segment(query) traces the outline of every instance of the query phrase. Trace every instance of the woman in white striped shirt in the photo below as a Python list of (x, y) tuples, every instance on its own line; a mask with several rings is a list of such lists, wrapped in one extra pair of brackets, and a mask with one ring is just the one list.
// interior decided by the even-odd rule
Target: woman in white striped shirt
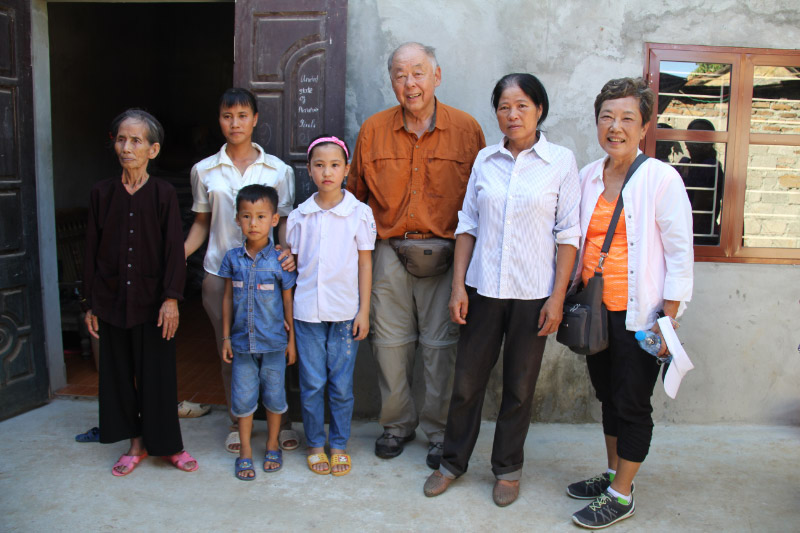
[(505, 339), (503, 358), (503, 394), (497, 421), (491, 463), (496, 479), (492, 497), (498, 506), (508, 505), (517, 499), (523, 461), (523, 447), (531, 419), (532, 402), (547, 335), (556, 331), (561, 320), (563, 303), (580, 238), (578, 171), (573, 153), (568, 149), (548, 142), (540, 128), (548, 113), (549, 102), (543, 84), (533, 75), (516, 73), (504, 76), (493, 89), (492, 100), (503, 139), (479, 152), (472, 170), (457, 229), (450, 311), (452, 320), (461, 325), (452, 397), (448, 417), (440, 469), (429, 477), (423, 490), (428, 497), (443, 493), (454, 479), (465, 472), (479, 432), (482, 406), (488, 381)]

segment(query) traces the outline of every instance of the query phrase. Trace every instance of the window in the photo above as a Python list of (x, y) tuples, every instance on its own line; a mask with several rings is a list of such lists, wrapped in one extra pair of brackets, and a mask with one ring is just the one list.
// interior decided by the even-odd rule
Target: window
[(645, 153), (673, 165), (684, 180), (693, 210), (695, 257), (700, 261), (783, 263), (800, 264), (800, 50), (784, 50), (691, 46), (647, 43), (645, 77), (657, 95), (657, 105), (645, 142)]

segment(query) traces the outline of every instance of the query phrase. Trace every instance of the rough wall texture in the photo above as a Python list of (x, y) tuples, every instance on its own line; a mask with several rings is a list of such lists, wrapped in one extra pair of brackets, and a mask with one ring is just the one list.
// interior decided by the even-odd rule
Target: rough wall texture
[[(471, 113), (481, 124), (490, 144), (501, 137), (488, 99), (495, 81), (507, 72), (524, 71), (535, 73), (546, 85), (552, 106), (545, 127), (548, 139), (574, 150), (580, 167), (603, 155), (596, 141), (592, 105), (595, 95), (609, 78), (642, 75), (644, 42), (795, 49), (800, 41), (800, 14), (795, 0), (773, 0), (698, 2), (687, 0), (643, 2), (580, 1), (562, 2), (451, 0), (434, 2), (419, 0), (350, 0), (348, 18), (347, 141), (354, 144), (360, 123), (373, 113), (396, 104), (385, 70), (388, 53), (401, 42), (416, 40), (436, 47), (444, 78), (437, 94), (441, 100)], [(696, 366), (683, 385), (677, 400), (669, 400), (660, 389), (654, 395), (655, 419), (672, 422), (713, 422), (800, 423), (800, 357), (797, 350), (800, 309), (800, 266), (697, 263), (695, 270), (695, 293), (682, 322), (681, 337)], [(599, 419), (599, 411), (582, 359), (564, 350), (550, 339), (536, 394), (534, 420), (575, 422)], [(380, 403), (373, 360), (367, 343), (362, 343), (356, 375), (357, 415), (376, 416)], [(489, 418), (496, 416), (500, 391), (499, 372), (495, 369), (483, 412)]]

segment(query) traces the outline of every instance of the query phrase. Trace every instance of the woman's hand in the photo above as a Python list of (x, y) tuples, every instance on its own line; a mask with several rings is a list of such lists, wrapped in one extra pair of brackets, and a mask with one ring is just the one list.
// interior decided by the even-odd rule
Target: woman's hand
[(557, 331), (559, 325), (562, 319), (563, 313), (563, 306), (564, 300), (553, 294), (546, 301), (540, 312), (538, 323), (539, 331), (537, 336), (546, 336)]
[(656, 322), (651, 329), (654, 333), (658, 334), (661, 341), (661, 346), (659, 351), (657, 355), (659, 358), (668, 357), (668, 348), (665, 339), (662, 334), (658, 322)]
[(176, 299), (166, 298), (159, 311), (158, 318), (157, 327), (162, 327), (162, 338), (169, 340), (173, 338), (177, 330), (179, 322), (179, 313)]
[(99, 326), (97, 317), (92, 313), (91, 309), (86, 311), (84, 319), (89, 334), (95, 338), (99, 339)]
[(353, 323), (353, 332), (354, 340), (359, 341), (365, 339), (369, 331), (369, 309), (360, 309), (356, 316)]
[(466, 319), (468, 311), (469, 302), (465, 286), (463, 283), (457, 285), (452, 288), (449, 304), (450, 316), (452, 322), (462, 325), (466, 324)]
[(283, 270), (290, 272), (295, 271), (296, 267), (294, 256), (292, 255), (290, 250), (282, 250), (281, 245), (276, 245), (275, 248), (276, 251), (280, 252), (278, 259), (282, 266)]

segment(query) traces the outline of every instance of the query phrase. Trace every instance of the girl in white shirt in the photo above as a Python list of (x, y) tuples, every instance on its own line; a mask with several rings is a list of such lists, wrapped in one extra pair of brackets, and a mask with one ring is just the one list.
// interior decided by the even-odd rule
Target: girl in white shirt
[[(371, 209), (341, 187), (349, 170), (347, 145), (337, 137), (323, 135), (313, 140), (308, 147), (308, 171), (319, 190), (289, 215), (287, 223), (287, 242), (296, 259), (298, 274), (294, 303), (294, 315), (298, 353), (303, 422), (308, 446), (308, 466), (314, 473), (341, 476), (350, 472), (352, 458), (346, 453), (353, 408), (353, 374), (358, 344), (368, 334), (372, 267), (372, 251), (375, 245), (376, 229)], [(330, 412), (329, 441), (331, 449), (331, 459), (325, 454), (324, 407), (324, 392), (327, 384)]]

